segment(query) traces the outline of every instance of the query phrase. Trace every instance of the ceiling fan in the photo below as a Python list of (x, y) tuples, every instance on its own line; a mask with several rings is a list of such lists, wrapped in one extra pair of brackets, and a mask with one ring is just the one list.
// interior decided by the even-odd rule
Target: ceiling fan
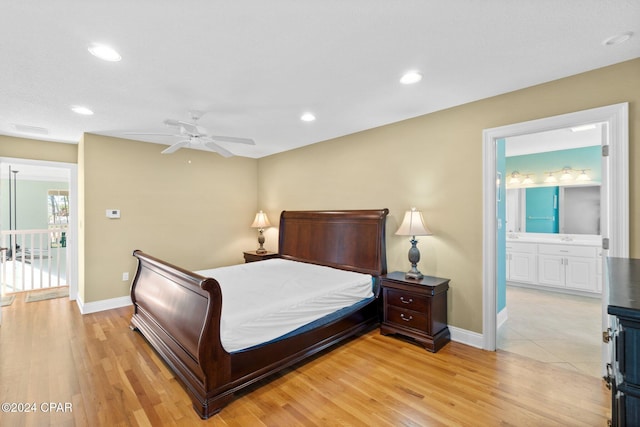
[(204, 127), (198, 125), (198, 121), (204, 113), (201, 111), (190, 111), (192, 122), (180, 121), (182, 120), (168, 119), (164, 120), (165, 125), (177, 128), (177, 132), (172, 134), (148, 133), (128, 133), (128, 135), (147, 135), (172, 136), (182, 138), (174, 143), (160, 153), (165, 154), (169, 154), (174, 152), (181, 148), (190, 146), (195, 147), (200, 146), (216, 152), (224, 157), (231, 157), (235, 155), (215, 142), (223, 142), (240, 143), (250, 145), (255, 145), (254, 139), (226, 136), (210, 135)]

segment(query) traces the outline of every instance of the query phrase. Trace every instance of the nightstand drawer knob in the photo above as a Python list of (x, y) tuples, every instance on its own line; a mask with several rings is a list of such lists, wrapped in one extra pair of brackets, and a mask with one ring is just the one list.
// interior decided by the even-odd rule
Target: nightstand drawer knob
[(403, 313), (400, 314), (401, 319), (408, 322), (412, 320), (413, 318), (414, 317), (410, 315), (408, 316), (407, 316)]
[(413, 299), (412, 298), (406, 299), (402, 296), (400, 298), (401, 302), (405, 304), (409, 304), (413, 302)]

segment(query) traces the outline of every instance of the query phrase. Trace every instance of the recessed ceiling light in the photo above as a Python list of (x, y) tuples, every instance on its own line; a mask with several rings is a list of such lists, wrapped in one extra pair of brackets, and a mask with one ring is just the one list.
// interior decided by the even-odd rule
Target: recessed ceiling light
[(406, 73), (401, 77), (400, 82), (403, 84), (413, 84), (418, 82), (422, 79), (422, 75), (419, 72), (415, 71), (411, 71)]
[(596, 125), (594, 124), (588, 124), (584, 125), (576, 126), (569, 129), (573, 132), (587, 131), (588, 130), (596, 129)]
[(70, 109), (72, 109), (72, 111), (78, 114), (85, 115), (92, 115), (94, 114), (92, 110), (88, 109), (87, 107), (79, 106), (74, 106)]
[(106, 61), (115, 62), (119, 61), (122, 59), (119, 53), (112, 48), (106, 45), (94, 43), (88, 49), (91, 54), (97, 57)]
[(627, 41), (632, 37), (634, 33), (631, 31), (627, 31), (610, 37), (603, 41), (603, 45), (609, 46), (623, 43)]
[(302, 121), (309, 122), (315, 121), (316, 119), (315, 115), (309, 112), (307, 112), (303, 114), (302, 115), (300, 118)]

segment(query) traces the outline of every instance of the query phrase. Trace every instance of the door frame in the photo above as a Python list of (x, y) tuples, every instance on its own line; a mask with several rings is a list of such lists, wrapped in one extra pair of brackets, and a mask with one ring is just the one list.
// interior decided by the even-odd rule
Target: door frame
[(66, 169), (69, 171), (69, 207), (70, 211), (69, 222), (69, 232), (67, 236), (67, 251), (69, 258), (69, 300), (73, 301), (77, 299), (78, 289), (78, 222), (79, 217), (78, 200), (78, 181), (77, 164), (71, 163), (18, 158), (0, 157), (0, 163), (10, 163), (16, 165), (25, 165)]
[[(628, 257), (629, 251), (629, 171), (628, 148), (629, 139), (628, 120), (628, 102), (612, 105), (519, 123), (483, 130), (483, 349), (495, 352), (497, 331), (496, 312), (496, 251), (497, 247), (496, 236), (497, 231), (496, 208), (497, 189), (496, 140), (515, 136), (567, 128), (597, 122), (605, 122), (603, 145), (609, 145), (608, 167), (603, 168), (603, 176), (608, 184), (602, 195), (608, 203), (608, 226), (602, 226), (602, 237), (610, 238), (609, 256)], [(606, 280), (603, 280), (603, 295), (607, 292)]]

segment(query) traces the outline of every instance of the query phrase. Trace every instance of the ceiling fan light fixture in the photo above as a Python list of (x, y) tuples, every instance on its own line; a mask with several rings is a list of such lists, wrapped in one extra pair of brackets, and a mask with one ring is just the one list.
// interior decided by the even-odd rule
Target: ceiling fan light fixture
[(95, 43), (88, 48), (88, 50), (91, 54), (103, 60), (111, 62), (117, 62), (122, 59), (121, 55), (114, 49), (109, 46), (101, 44)]

